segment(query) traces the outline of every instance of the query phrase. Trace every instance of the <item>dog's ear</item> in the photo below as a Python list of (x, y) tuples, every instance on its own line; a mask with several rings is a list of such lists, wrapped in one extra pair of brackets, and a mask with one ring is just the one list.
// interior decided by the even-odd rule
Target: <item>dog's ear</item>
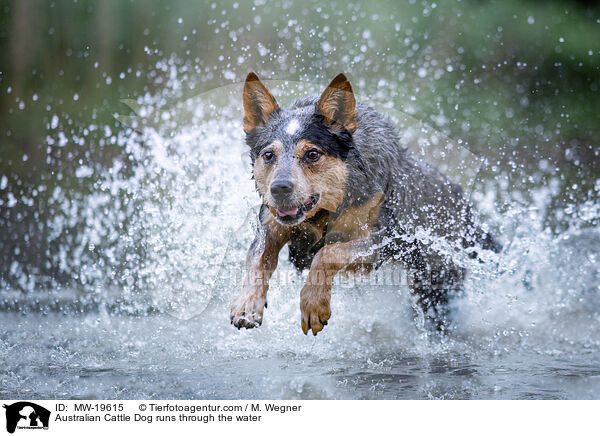
[(279, 109), (277, 102), (269, 91), (254, 72), (250, 72), (247, 77), (244, 85), (243, 96), (244, 115), (243, 126), (245, 132), (249, 133), (266, 124), (271, 113)]
[(324, 91), (315, 107), (324, 115), (326, 123), (334, 129), (342, 127), (350, 132), (354, 132), (358, 126), (357, 123), (355, 107), (356, 103), (351, 84), (345, 75), (342, 73), (335, 77)]

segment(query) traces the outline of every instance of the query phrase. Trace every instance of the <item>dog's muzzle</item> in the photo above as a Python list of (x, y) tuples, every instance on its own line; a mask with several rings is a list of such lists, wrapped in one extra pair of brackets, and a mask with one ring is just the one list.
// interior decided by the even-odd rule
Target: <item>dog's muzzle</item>
[(294, 185), (290, 181), (284, 180), (275, 180), (272, 184), (270, 190), (271, 190), (271, 194), (275, 201), (283, 203), (290, 198), (294, 191)]
[(308, 213), (318, 202), (320, 197), (319, 194), (314, 194), (309, 197), (303, 204), (299, 205), (281, 205), (277, 207), (275, 211), (277, 220), (284, 224), (292, 224), (297, 222), (301, 220), (307, 212)]

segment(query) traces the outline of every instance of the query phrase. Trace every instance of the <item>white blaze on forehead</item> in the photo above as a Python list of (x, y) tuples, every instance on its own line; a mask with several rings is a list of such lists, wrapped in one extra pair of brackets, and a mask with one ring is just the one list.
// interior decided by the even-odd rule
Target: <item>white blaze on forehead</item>
[(292, 135), (297, 132), (298, 128), (299, 130), (300, 125), (298, 120), (294, 118), (294, 119), (291, 120), (286, 127), (285, 130), (287, 134)]

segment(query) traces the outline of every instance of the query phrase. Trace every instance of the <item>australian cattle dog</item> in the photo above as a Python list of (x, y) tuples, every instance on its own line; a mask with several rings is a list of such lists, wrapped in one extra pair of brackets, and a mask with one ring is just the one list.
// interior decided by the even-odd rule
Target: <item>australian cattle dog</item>
[(477, 257), (477, 249), (500, 250), (499, 244), (475, 223), (469, 202), (462, 189), (437, 170), (410, 155), (402, 143), (400, 133), (389, 119), (369, 106), (356, 102), (350, 82), (344, 74), (336, 76), (319, 97), (300, 98), (285, 109), (280, 108), (272, 94), (253, 72), (246, 77), (243, 93), (243, 127), (250, 153), (256, 187), (263, 202), (259, 214), (259, 229), (247, 255), (244, 287), (230, 309), (231, 323), (238, 328), (252, 328), (261, 325), (267, 302), (268, 281), (276, 267), (280, 250), (289, 243), (289, 260), (300, 270), (310, 268), (300, 296), (301, 326), (305, 335), (310, 329), (315, 335), (323, 329), (331, 315), (330, 303), (333, 278), (340, 272), (367, 272), (389, 260), (399, 260), (409, 273), (411, 289), (418, 306), (437, 329), (444, 330), (447, 303), (452, 291), (460, 289), (466, 270), (454, 262), (444, 246), (469, 250), (470, 257)]

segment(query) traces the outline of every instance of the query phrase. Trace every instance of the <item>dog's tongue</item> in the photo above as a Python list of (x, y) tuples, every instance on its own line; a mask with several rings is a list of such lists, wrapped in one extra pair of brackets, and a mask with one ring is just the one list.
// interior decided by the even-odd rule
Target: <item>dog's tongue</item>
[(278, 215), (282, 217), (285, 216), (292, 215), (296, 215), (298, 211), (298, 207), (291, 208), (285, 207), (278, 207), (277, 210)]

